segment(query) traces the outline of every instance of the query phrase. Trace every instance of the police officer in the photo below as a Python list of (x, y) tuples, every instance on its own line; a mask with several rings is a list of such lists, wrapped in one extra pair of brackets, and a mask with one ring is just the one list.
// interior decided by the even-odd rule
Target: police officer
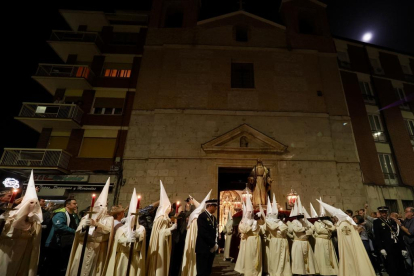
[(210, 276), (215, 255), (218, 248), (217, 240), (218, 236), (218, 229), (217, 220), (215, 216), (213, 215), (216, 211), (218, 203), (214, 198), (210, 200), (206, 201), (206, 210), (200, 214), (197, 220), (198, 232), (196, 242), (196, 258), (197, 276)]
[(400, 233), (400, 229), (396, 223), (389, 218), (388, 212), (389, 208), (386, 206), (382, 206), (377, 208), (381, 216), (373, 222), (373, 227), (375, 235), (375, 241), (379, 250), (383, 256), (385, 260), (385, 265), (387, 272), (390, 276), (402, 276), (407, 274), (405, 267), (403, 258), (407, 253), (402, 242), (399, 238)]

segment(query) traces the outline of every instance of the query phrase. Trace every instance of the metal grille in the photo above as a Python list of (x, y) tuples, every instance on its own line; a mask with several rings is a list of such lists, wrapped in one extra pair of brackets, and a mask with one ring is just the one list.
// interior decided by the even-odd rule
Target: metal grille
[(72, 119), (78, 123), (81, 124), (83, 113), (82, 109), (78, 105), (72, 104), (55, 104), (33, 103), (23, 103), (22, 109), (19, 114), (19, 117), (44, 118), (53, 118)]
[(57, 167), (67, 169), (69, 164), (70, 158), (70, 154), (62, 150), (50, 149), (27, 149), (9, 148), (5, 148), (2, 158), (0, 161), (0, 166), (30, 167)]

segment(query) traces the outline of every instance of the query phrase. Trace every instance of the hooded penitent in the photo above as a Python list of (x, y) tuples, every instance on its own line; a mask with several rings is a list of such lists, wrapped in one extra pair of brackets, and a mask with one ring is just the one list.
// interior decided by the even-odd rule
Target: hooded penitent
[(338, 224), (341, 222), (346, 220), (347, 221), (351, 224), (356, 226), (356, 224), (352, 218), (351, 218), (345, 213), (340, 209), (332, 206), (321, 201), (317, 199), (317, 200), (323, 207), (325, 209), (333, 216), (338, 218)]
[(134, 189), (132, 194), (125, 225), (119, 228), (115, 235), (114, 242), (111, 250), (111, 254), (108, 262), (105, 275), (107, 276), (120, 275), (126, 275), (129, 261), (130, 261), (130, 275), (145, 275), (145, 258), (146, 254), (145, 235), (145, 227), (138, 225), (136, 227), (136, 232), (139, 233), (139, 237), (135, 235), (135, 242), (133, 245), (133, 249), (131, 257), (133, 259), (129, 260), (130, 256), (129, 253), (132, 245), (131, 240), (133, 233), (134, 224), (139, 222), (135, 218), (136, 209), (138, 200), (135, 189)]
[(37, 272), (37, 267), (38, 263), (41, 239), (41, 223), (43, 219), (41, 208), (39, 204), (35, 188), (34, 179), (32, 170), (26, 192), (21, 203), (13, 210), (5, 214), (6, 219), (4, 227), (0, 237), (0, 271), (2, 275), (22, 275), (35, 276)]
[(310, 203), (311, 217), (313, 218), (317, 218), (318, 216), (318, 215), (312, 204), (313, 203)]
[[(325, 210), (322, 204), (320, 203), (320, 212), (319, 217), (325, 217), (326, 215)], [(320, 196), (320, 201), (319, 202), (322, 202), (322, 198)]]
[(196, 261), (196, 257), (195, 250), (198, 230), (197, 219), (201, 213), (205, 211), (206, 205), (206, 201), (210, 199), (211, 192), (211, 190), (194, 211), (190, 214), (187, 226), (187, 232), (185, 242), (185, 246), (183, 255), (183, 259), (181, 269), (181, 275), (193, 276), (197, 276)]
[(154, 219), (154, 222), (158, 217), (163, 216), (167, 216), (168, 218), (168, 213), (170, 212), (171, 204), (167, 194), (163, 185), (162, 181), (160, 179), (160, 201), (159, 206), (157, 210), (156, 215)]

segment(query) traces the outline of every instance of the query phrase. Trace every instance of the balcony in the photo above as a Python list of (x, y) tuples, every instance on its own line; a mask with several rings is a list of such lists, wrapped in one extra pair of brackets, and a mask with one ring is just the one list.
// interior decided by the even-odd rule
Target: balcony
[(372, 130), (372, 134), (375, 142), (383, 143), (387, 143), (388, 141), (387, 137), (384, 131)]
[(346, 61), (340, 60), (338, 59), (339, 64), (340, 68), (347, 69), (351, 69), (351, 63)]
[(81, 128), (81, 123), (83, 112), (79, 106), (74, 104), (65, 104), (31, 103), (24, 103), (19, 114), (15, 119), (27, 125), (37, 131), (41, 132), (43, 128), (52, 128), (56, 130), (69, 130), (74, 129)]
[(410, 111), (411, 110), (409, 105), (407, 101), (402, 101), (402, 102), (399, 107), (400, 107), (401, 111), (402, 110)]
[(385, 184), (390, 185), (397, 185), (399, 184), (398, 175), (394, 173), (384, 173), (385, 183)]
[(78, 59), (79, 60), (88, 62), (92, 62), (93, 57), (96, 55), (101, 55), (104, 44), (103, 40), (97, 32), (85, 32), (77, 31), (79, 32), (69, 31), (52, 31), (51, 37), (48, 41), (49, 44), (65, 63), (67, 61), (68, 55), (72, 54), (76, 54)]
[(58, 88), (65, 88), (87, 90), (92, 89), (92, 84), (91, 84), (95, 77), (94, 73), (90, 69), (88, 65), (77, 65), (55, 64), (39, 64), (36, 74), (32, 78), (34, 79), (53, 95)]
[(5, 148), (2, 157), (0, 161), (0, 169), (17, 170), (40, 170), (44, 173), (55, 173), (58, 171), (65, 173), (69, 173), (68, 167), (71, 156), (68, 152), (60, 149), (39, 149), (35, 148), (31, 149), (15, 148)]
[(377, 102), (376, 97), (368, 94), (364, 94), (364, 92), (362, 95), (365, 103), (373, 105), (377, 105)]

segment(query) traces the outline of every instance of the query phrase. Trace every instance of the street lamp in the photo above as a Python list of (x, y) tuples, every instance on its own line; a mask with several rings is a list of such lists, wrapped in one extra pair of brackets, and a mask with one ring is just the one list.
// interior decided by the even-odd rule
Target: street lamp
[(287, 195), (288, 203), (288, 205), (292, 208), (294, 205), (298, 197), (298, 194), (292, 189), (294, 188), (291, 188), (291, 192)]

